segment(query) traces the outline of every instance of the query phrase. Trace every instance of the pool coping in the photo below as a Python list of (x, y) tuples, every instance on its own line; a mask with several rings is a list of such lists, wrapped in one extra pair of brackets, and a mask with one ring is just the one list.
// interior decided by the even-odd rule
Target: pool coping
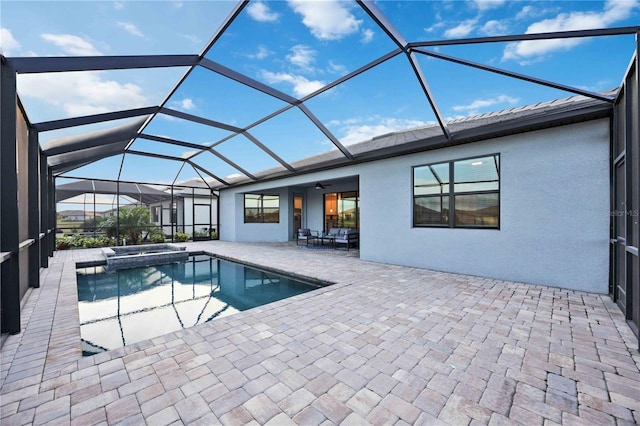
[[(286, 306), (288, 303), (279, 303), (294, 298), (297, 300), (304, 300), (306, 295), (312, 296), (321, 292), (329, 287), (336, 285), (340, 287), (337, 283), (325, 280), (314, 278), (307, 275), (298, 274), (277, 268), (268, 267), (263, 265), (238, 259), (234, 257), (217, 254), (204, 250), (189, 251), (182, 247), (181, 253), (186, 253), (188, 257), (201, 255), (232, 262), (241, 265), (263, 271), (271, 272), (286, 277), (297, 279), (307, 285), (314, 287), (313, 289), (308, 291), (251, 308), (236, 312), (230, 315), (236, 315), (242, 312), (247, 312), (257, 308), (266, 307), (274, 307)], [(77, 278), (77, 269), (85, 267), (87, 263), (94, 263), (90, 261), (88, 262), (76, 262), (74, 280), (75, 295), (77, 312), (79, 319), (79, 303), (77, 289), (78, 285)], [(204, 322), (156, 336), (153, 336), (134, 343), (143, 343), (148, 340), (152, 340), (157, 337), (174, 333), (209, 322), (208, 320)], [(146, 265), (140, 265), (137, 267), (158, 266), (158, 264), (153, 263)], [(80, 330), (79, 340), (80, 348), (82, 339)], [(213, 320), (216, 320), (230, 316), (229, 314)], [(119, 347), (106, 350), (111, 351), (122, 348)], [(178, 263), (178, 261), (170, 261), (167, 263)], [(94, 265), (88, 266), (103, 266), (101, 262), (100, 265)], [(83, 324), (79, 321), (80, 328)], [(94, 353), (92, 356), (98, 355)], [(132, 345), (129, 344), (124, 347)]]

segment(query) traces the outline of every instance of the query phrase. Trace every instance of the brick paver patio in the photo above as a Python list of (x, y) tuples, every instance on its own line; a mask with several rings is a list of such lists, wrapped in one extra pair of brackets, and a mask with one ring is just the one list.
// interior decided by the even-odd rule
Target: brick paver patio
[(81, 357), (74, 262), (96, 258), (97, 250), (57, 252), (42, 276), (40, 289), (32, 289), (23, 309), (23, 333), (8, 337), (1, 350), (1, 425), (42, 424), (236, 424), (301, 425), (332, 424), (527, 424), (631, 425), (640, 422), (640, 358), (632, 332), (609, 296), (359, 261), (351, 252), (307, 251), (288, 244), (238, 244), (217, 242), (193, 243), (192, 248), (329, 281), (335, 285), (91, 357)]

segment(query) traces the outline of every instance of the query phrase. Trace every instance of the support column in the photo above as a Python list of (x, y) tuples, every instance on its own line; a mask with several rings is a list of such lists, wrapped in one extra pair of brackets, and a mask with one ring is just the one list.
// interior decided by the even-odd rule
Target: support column
[(48, 177), (47, 162), (47, 157), (41, 153), (39, 167), (40, 165), (39, 181), (40, 179), (40, 233), (44, 234), (40, 242), (39, 251), (40, 249), (40, 263), (41, 267), (47, 268), (49, 255), (48, 244), (49, 216), (49, 187), (47, 177)]
[(53, 173), (51, 169), (49, 169), (48, 174), (48, 185), (49, 189), (48, 194), (49, 207), (48, 210), (49, 221), (48, 222), (47, 237), (49, 256), (53, 256), (55, 248), (55, 242), (57, 221), (56, 212), (56, 200), (55, 179)]
[[(195, 234), (196, 230), (195, 225), (196, 227), (196, 222), (195, 217), (196, 219), (195, 208), (196, 205), (195, 200), (195, 188), (191, 187), (192, 193), (191, 201), (192, 207), (192, 240), (195, 241)], [(183, 199), (183, 217), (184, 215), (184, 210), (186, 201), (186, 197), (184, 198)]]
[(10, 253), (9, 259), (2, 263), (0, 270), (1, 301), (2, 307), (2, 322), (1, 331), (13, 334), (20, 333), (20, 317), (19, 261), (18, 256), (19, 249), (18, 216), (16, 145), (17, 102), (16, 83), (16, 72), (4, 57), (0, 57), (0, 173), (0, 180), (2, 187), (0, 194), (0, 210), (2, 214), (2, 220), (0, 232), (0, 252)]
[(40, 170), (39, 163), (39, 151), (38, 132), (33, 129), (29, 129), (28, 154), (28, 230), (29, 238), (35, 241), (29, 248), (29, 283), (30, 287), (38, 288), (40, 283), (40, 258), (39, 254), (41, 242), (40, 239), (40, 214), (39, 174)]
[[(120, 194), (120, 180), (118, 179), (116, 187), (116, 216), (117, 214), (116, 221), (116, 241), (115, 245), (118, 246), (120, 245), (120, 206), (119, 202)], [(122, 240), (124, 246), (124, 236)]]
[(177, 226), (177, 208), (176, 210), (175, 219), (174, 216), (173, 210), (174, 196), (174, 188), (172, 183), (171, 188), (171, 193), (170, 208), (170, 212), (171, 234), (171, 242), (174, 243), (174, 228), (176, 224)]

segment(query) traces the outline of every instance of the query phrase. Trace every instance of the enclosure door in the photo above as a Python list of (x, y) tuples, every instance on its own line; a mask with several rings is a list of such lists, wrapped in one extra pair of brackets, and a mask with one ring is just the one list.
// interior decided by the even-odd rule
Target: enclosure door
[(615, 192), (614, 229), (615, 238), (614, 259), (614, 298), (622, 310), (626, 311), (627, 300), (626, 277), (626, 229), (626, 225), (625, 170), (625, 162), (624, 159), (615, 165)]
[(212, 208), (211, 204), (193, 203), (193, 238), (204, 239), (206, 240), (211, 239), (211, 232), (215, 230), (212, 228)]

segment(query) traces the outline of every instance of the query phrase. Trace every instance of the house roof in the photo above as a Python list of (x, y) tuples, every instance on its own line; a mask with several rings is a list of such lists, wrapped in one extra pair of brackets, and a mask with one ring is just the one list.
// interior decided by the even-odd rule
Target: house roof
[[(468, 143), (551, 127), (600, 118), (609, 116), (613, 111), (609, 102), (582, 96), (574, 96), (521, 107), (448, 121), (447, 125), (456, 137), (449, 139), (445, 138), (437, 124), (382, 135), (350, 146), (354, 159), (350, 161), (346, 159), (335, 149), (321, 154), (302, 159), (290, 164), (301, 174), (360, 162), (371, 161), (384, 158)], [(262, 180), (280, 178), (291, 174), (279, 167), (256, 173), (256, 177)], [(238, 177), (228, 181), (233, 186), (245, 185), (255, 181), (243, 177)], [(618, 92), (617, 88), (601, 93), (605, 96), (615, 97)]]
[(101, 215), (101, 212), (95, 212), (87, 210), (63, 210), (56, 212), (60, 215), (64, 217), (67, 216), (83, 216), (90, 217), (94, 216), (94, 214), (98, 216)]

